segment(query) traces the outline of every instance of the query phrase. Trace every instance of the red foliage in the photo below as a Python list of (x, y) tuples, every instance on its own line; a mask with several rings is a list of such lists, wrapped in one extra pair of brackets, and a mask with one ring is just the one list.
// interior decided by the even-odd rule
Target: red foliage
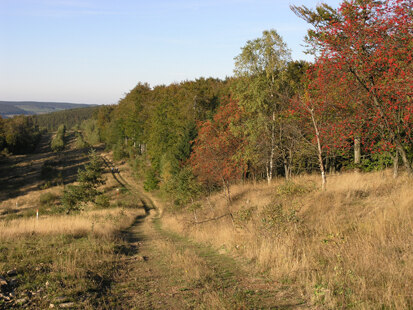
[(345, 1), (338, 10), (338, 17), (316, 27), (316, 40), (321, 52), (310, 75), (309, 94), (320, 110), (333, 106), (336, 113), (335, 122), (323, 128), (325, 136), (335, 137), (336, 146), (346, 146), (342, 142), (357, 135), (361, 136), (363, 147), (380, 151), (413, 142), (412, 130), (413, 124), (413, 21), (413, 2), (409, 0), (357, 1)]
[(201, 182), (210, 185), (215, 185), (224, 183), (226, 187), (231, 180), (240, 178), (246, 167), (240, 158), (235, 157), (242, 151), (245, 144), (245, 139), (236, 136), (232, 129), (232, 125), (240, 121), (242, 113), (242, 111), (236, 102), (230, 100), (228, 103), (220, 107), (212, 120), (207, 120), (198, 124), (199, 131), (197, 139), (194, 142), (194, 146), (190, 161), (194, 172)]

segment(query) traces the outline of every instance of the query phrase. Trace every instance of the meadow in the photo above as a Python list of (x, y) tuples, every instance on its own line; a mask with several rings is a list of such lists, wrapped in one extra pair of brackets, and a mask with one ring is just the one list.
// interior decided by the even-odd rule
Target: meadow
[(412, 181), (406, 176), (394, 179), (390, 171), (368, 173), (352, 172), (328, 176), (327, 190), (321, 191), (318, 187), (320, 177), (313, 175), (298, 176), (287, 182), (280, 178), (272, 183), (242, 184), (232, 186), (233, 202), (229, 206), (223, 193), (218, 193), (209, 198), (198, 201), (183, 212), (171, 208), (163, 216), (163, 227), (198, 241), (209, 244), (221, 251), (249, 261), (253, 266), (279, 283), (291, 286), (315, 308), (329, 309), (346, 308), (369, 309), (410, 309), (413, 305), (413, 297), (411, 293), (413, 274), (413, 198)]

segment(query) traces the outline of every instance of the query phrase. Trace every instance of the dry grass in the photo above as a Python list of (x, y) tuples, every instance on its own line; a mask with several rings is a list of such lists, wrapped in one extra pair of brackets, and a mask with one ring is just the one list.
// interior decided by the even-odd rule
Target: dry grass
[(186, 234), (199, 241), (207, 242), (217, 247), (224, 247), (230, 252), (242, 255), (256, 262), (257, 267), (270, 273), (276, 281), (292, 284), (305, 294), (315, 307), (372, 309), (381, 308), (407, 309), (413, 307), (413, 296), (411, 292), (413, 285), (413, 182), (404, 176), (394, 180), (388, 171), (367, 174), (353, 173), (331, 176), (328, 180), (327, 190), (322, 192), (316, 188), (319, 176), (303, 176), (295, 178), (293, 184), (285, 184), (283, 180), (277, 180), (271, 185), (237, 185), (230, 188), (235, 199), (231, 207), (235, 220), (235, 228), (229, 217), (194, 225), (195, 215), (198, 221), (216, 217), (228, 212), (223, 196), (218, 194), (202, 202), (203, 207), (196, 212), (163, 216), (163, 225), (169, 229)]
[(79, 236), (90, 234), (102, 237), (108, 237), (118, 230), (130, 226), (137, 215), (144, 215), (144, 209), (128, 209), (114, 208), (116, 209), (96, 210), (74, 215), (59, 215), (36, 218), (22, 218), (9, 221), (0, 221), (0, 240), (5, 240), (33, 235), (54, 235), (61, 234)]
[(54, 187), (46, 189), (41, 190), (31, 191), (23, 195), (19, 196), (15, 198), (11, 198), (0, 202), (0, 215), (4, 210), (11, 211), (21, 211), (26, 209), (35, 208), (39, 207), (40, 205), (39, 201), (42, 194), (49, 193), (59, 196), (63, 193), (63, 186), (54, 186)]
[(178, 249), (173, 243), (160, 239), (156, 239), (158, 240), (154, 240), (154, 245), (160, 253), (161, 252), (166, 257), (166, 261), (170, 264), (169, 268), (177, 269), (183, 271), (183, 277), (186, 281), (191, 282), (196, 281), (200, 281), (206, 278), (211, 275), (211, 271), (208, 268), (206, 262), (190, 249)]

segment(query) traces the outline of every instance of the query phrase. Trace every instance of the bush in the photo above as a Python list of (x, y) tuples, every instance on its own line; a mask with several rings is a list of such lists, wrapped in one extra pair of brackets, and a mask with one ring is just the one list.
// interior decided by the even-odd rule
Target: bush
[(51, 143), (51, 147), (52, 151), (56, 152), (61, 151), (64, 149), (65, 145), (65, 137), (66, 129), (65, 125), (60, 125), (55, 136), (52, 140)]
[(100, 141), (100, 137), (99, 130), (97, 124), (97, 120), (91, 119), (87, 119), (82, 122), (80, 127), (82, 131), (84, 139), (87, 143), (91, 145), (95, 145), (99, 143)]
[(95, 200), (96, 205), (103, 208), (108, 208), (110, 206), (109, 197), (105, 195), (101, 194), (102, 195), (98, 195)]
[(298, 195), (310, 192), (315, 189), (315, 184), (311, 184), (311, 183), (306, 186), (292, 182), (293, 181), (286, 181), (286, 182), (279, 186), (278, 186), (276, 191), (277, 195), (283, 196), (294, 195)]
[(84, 139), (81, 133), (77, 132), (76, 134), (76, 138), (75, 147), (79, 149), (85, 148), (89, 146), (89, 145)]
[(41, 206), (51, 206), (55, 204), (58, 201), (59, 197), (58, 195), (48, 192), (49, 193), (44, 193), (40, 195), (39, 200)]
[(62, 199), (62, 203), (68, 213), (74, 211), (78, 211), (83, 209), (83, 205), (89, 202), (96, 202), (97, 197), (102, 194), (97, 188), (100, 185), (106, 184), (102, 176), (103, 170), (103, 163), (101, 158), (92, 150), (89, 155), (89, 163), (85, 165), (85, 169), (79, 169), (77, 179), (78, 185), (69, 185), (64, 191)]
[(117, 143), (113, 148), (113, 157), (115, 161), (121, 160), (128, 157), (128, 153), (125, 151), (124, 147), (121, 143)]
[(154, 168), (150, 168), (147, 172), (145, 178), (144, 184), (144, 188), (146, 191), (150, 191), (154, 190), (159, 189), (159, 179)]

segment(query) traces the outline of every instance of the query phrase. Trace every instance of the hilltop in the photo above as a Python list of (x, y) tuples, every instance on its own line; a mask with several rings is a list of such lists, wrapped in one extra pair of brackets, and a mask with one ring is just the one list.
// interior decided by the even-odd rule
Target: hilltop
[(17, 115), (30, 115), (43, 114), (58, 111), (77, 108), (88, 107), (94, 106), (94, 105), (79, 103), (53, 102), (22, 101), (0, 101), (0, 115), (4, 118), (8, 118)]

